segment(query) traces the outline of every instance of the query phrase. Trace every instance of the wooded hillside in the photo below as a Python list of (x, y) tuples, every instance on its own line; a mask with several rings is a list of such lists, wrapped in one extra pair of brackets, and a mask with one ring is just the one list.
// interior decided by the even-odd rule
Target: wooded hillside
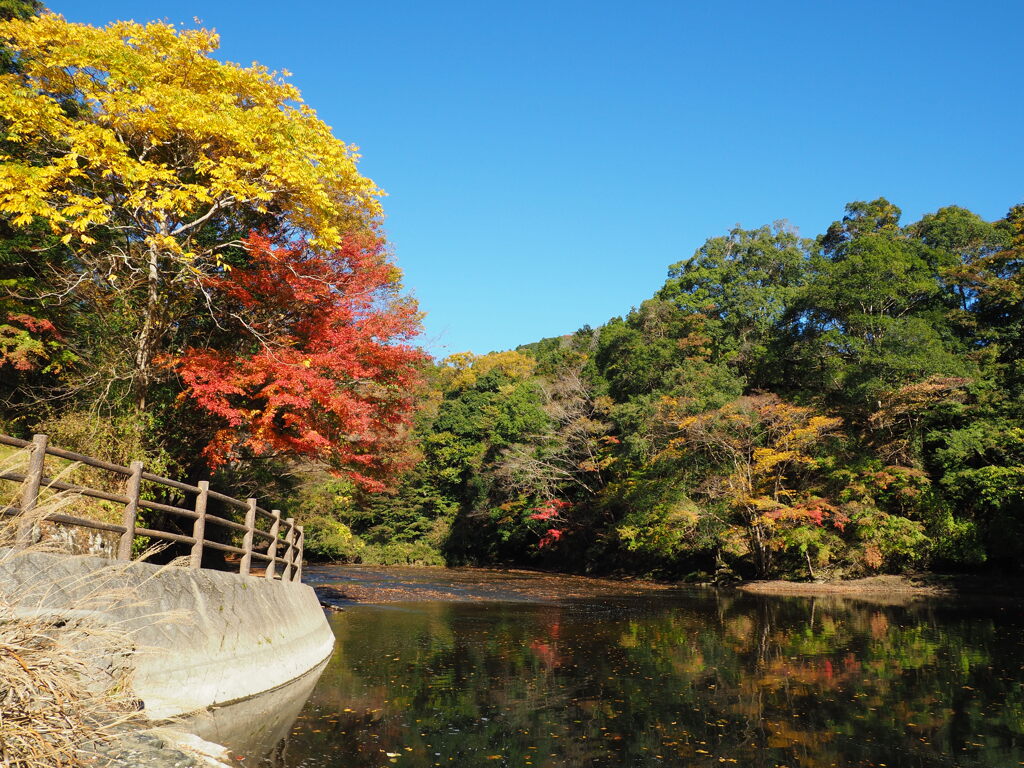
[(1013, 207), (1002, 221), (989, 222), (960, 207), (949, 206), (905, 225), (899, 207), (880, 199), (847, 205), (845, 215), (815, 239), (804, 238), (783, 222), (711, 238), (691, 257), (669, 266), (665, 286), (639, 306), (601, 326), (498, 353), (454, 355), (431, 369), (432, 385), (418, 424), (421, 458), (393, 495), (371, 498), (337, 488), (318, 497), (319, 511), (359, 535), (328, 554), (353, 558), (391, 544), (394, 557), (453, 562), (532, 564), (590, 571), (620, 571), (700, 578), (845, 575), (908, 569), (1018, 569), (1024, 554), (1024, 277), (1024, 207)]

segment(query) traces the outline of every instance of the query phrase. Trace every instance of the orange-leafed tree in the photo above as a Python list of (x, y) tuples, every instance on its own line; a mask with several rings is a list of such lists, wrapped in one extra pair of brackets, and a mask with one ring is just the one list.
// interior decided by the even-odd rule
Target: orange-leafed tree
[(772, 394), (741, 397), (717, 409), (684, 419), (679, 424), (682, 435), (674, 441), (674, 449), (692, 452), (704, 457), (704, 481), (700, 488), (703, 495), (721, 504), (729, 518), (728, 522), (744, 534), (759, 577), (772, 573), (774, 552), (791, 547), (801, 550), (813, 575), (811, 550), (820, 536), (812, 535), (833, 528), (841, 530), (848, 519), (839, 509), (821, 497), (821, 465), (817, 455), (825, 442), (837, 433), (842, 420), (814, 413), (813, 409), (786, 402)]
[(326, 252), (298, 243), (276, 243), (264, 236), (250, 236), (245, 245), (250, 262), (206, 281), (206, 294), (220, 308), (220, 343), (190, 348), (164, 362), (176, 371), (184, 385), (180, 397), (214, 419), (217, 428), (203, 453), (213, 468), (240, 457), (285, 455), (311, 458), (343, 471), (370, 490), (380, 490), (384, 478), (401, 463), (401, 445), (413, 407), (413, 394), (423, 353), (410, 344), (420, 328), (416, 302), (400, 294), (400, 271), (389, 261), (384, 240), (368, 235), (350, 236), (334, 251)]

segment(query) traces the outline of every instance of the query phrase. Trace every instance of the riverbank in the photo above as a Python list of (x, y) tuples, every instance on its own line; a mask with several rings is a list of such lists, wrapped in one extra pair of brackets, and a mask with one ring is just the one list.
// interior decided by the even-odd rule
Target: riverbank
[(880, 575), (856, 579), (815, 582), (799, 582), (779, 580), (750, 581), (726, 585), (686, 582), (667, 582), (633, 578), (604, 578), (517, 569), (481, 568), (433, 568), (413, 566), (315, 566), (308, 569), (308, 578), (322, 603), (329, 608), (342, 609), (349, 604), (430, 601), (474, 602), (492, 600), (558, 602), (571, 599), (637, 595), (669, 590), (703, 588), (733, 590), (753, 594), (788, 596), (832, 596), (902, 602), (918, 598), (967, 596), (1011, 599), (1024, 594), (1024, 579), (970, 575), (917, 574), (901, 575)]
[[(46, 552), (39, 546), (19, 549), (0, 546), (0, 672), (5, 692), (0, 703), (0, 742), (4, 766), (111, 765), (121, 768), (187, 768), (222, 765), (229, 753), (219, 745), (193, 735), (178, 722), (182, 715), (228, 705), (309, 677), (331, 654), (335, 638), (311, 589), (307, 585), (226, 573)], [(10, 525), (0, 528), (0, 544), (10, 532)], [(161, 725), (170, 717), (175, 722), (170, 729)], [(297, 714), (300, 704), (283, 712)]]
[(1013, 599), (1024, 595), (1024, 579), (973, 575), (955, 575), (921, 573), (904, 575), (880, 575), (857, 579), (817, 582), (797, 582), (778, 580), (754, 581), (740, 583), (735, 588), (753, 594), (803, 596), (827, 595), (876, 598), (888, 596), (909, 597), (959, 597), (963, 596)]
[(411, 566), (312, 566), (306, 568), (305, 579), (316, 591), (321, 603), (329, 607), (342, 608), (347, 604), (428, 601), (478, 602), (498, 600), (502, 601), (557, 602), (571, 599), (639, 595), (691, 586), (638, 579), (614, 579), (526, 570), (470, 567), (446, 568)]

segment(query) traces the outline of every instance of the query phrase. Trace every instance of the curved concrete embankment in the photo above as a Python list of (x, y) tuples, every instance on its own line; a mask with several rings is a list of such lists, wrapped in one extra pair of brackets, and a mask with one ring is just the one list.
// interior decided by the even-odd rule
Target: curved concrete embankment
[(213, 571), (163, 567), (140, 563), (119, 563), (95, 557), (36, 553), (26, 553), (0, 559), (0, 591), (17, 598), (19, 611), (51, 614), (67, 611), (95, 616), (125, 632), (134, 650), (128, 662), (133, 669), (133, 687), (150, 718), (159, 719), (241, 699), (280, 686), (311, 671), (330, 655), (335, 640), (313, 589), (306, 585)]

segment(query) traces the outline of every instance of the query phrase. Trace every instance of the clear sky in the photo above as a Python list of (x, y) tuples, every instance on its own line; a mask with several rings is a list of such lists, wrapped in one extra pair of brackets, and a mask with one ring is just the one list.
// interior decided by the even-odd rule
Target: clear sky
[(343, 140), (361, 146), (361, 170), (386, 190), (387, 229), (410, 288), (426, 312), (426, 345), (436, 354), (504, 349), (625, 314), (662, 285), (667, 265), (688, 257), (706, 238), (724, 233), (737, 222), (750, 228), (785, 217), (810, 237), (841, 216), (846, 201), (886, 196), (904, 209), (904, 222), (953, 202), (995, 219), (1024, 198), (1023, 2), (1015, 1), (870, 0), (856, 3), (774, 0), (725, 1), (479, 0), (378, 0), (309, 2), (192, 0), (51, 0), (51, 8), (71, 20), (99, 24), (125, 18), (192, 23), (195, 16), (221, 34), (223, 59), (290, 70), (305, 99)]

